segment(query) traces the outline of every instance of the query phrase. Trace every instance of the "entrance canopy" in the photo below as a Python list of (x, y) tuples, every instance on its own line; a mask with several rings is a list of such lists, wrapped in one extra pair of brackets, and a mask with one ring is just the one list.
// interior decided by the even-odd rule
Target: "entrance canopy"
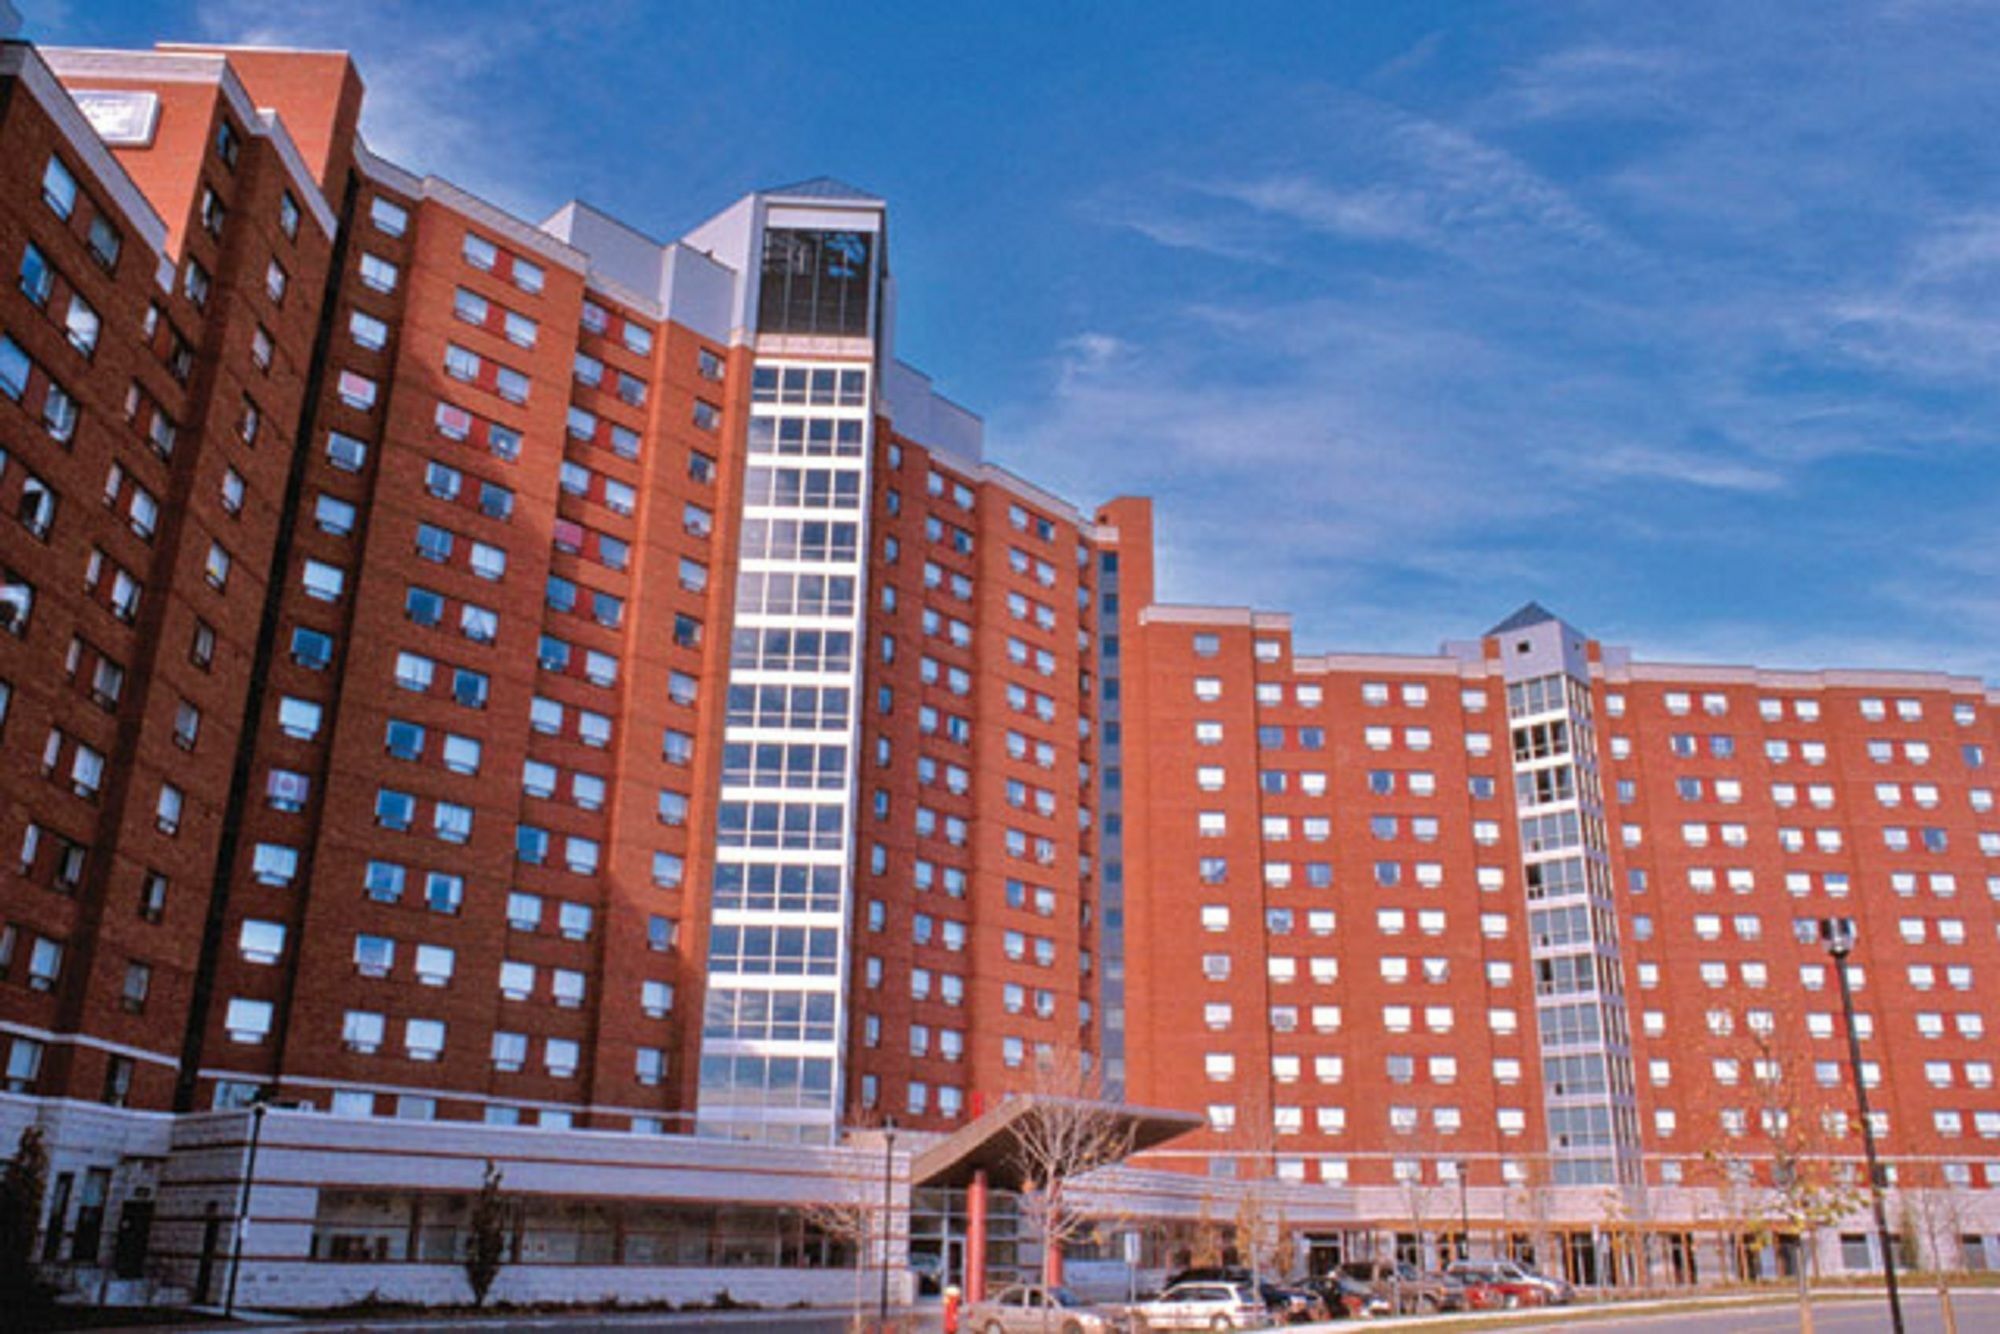
[[(1022, 1190), (1021, 1136), (1034, 1117), (1049, 1116), (1105, 1117), (1116, 1129), (1115, 1139), (1126, 1155), (1150, 1149), (1206, 1124), (1204, 1116), (1185, 1112), (1042, 1094), (1015, 1095), (916, 1155), (912, 1163), (913, 1187), (964, 1187), (982, 1170), (994, 1190)], [(1073, 1170), (1079, 1173), (1118, 1162), (1123, 1155), (1107, 1154), (1102, 1161), (1074, 1164)]]

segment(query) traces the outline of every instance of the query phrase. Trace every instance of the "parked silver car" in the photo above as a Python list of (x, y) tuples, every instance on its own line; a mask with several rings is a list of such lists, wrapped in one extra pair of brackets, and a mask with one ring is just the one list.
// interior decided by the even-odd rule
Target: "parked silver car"
[(1017, 1284), (1004, 1287), (986, 1300), (965, 1306), (960, 1313), (960, 1328), (968, 1334), (1118, 1334), (1126, 1328), (1126, 1319), (1116, 1312), (1084, 1303), (1062, 1288), (1052, 1289), (1033, 1284)]
[(1134, 1307), (1134, 1314), (1150, 1330), (1201, 1329), (1220, 1331), (1265, 1328), (1272, 1324), (1271, 1312), (1250, 1283), (1190, 1281), (1172, 1286), (1156, 1298)]

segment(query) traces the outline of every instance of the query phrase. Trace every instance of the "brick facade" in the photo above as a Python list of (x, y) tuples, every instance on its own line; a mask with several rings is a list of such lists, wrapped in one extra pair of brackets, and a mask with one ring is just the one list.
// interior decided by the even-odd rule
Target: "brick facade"
[[(1837, 1159), (1856, 1151), (1839, 1010), (1817, 921), (1855, 919), (1854, 983), (1886, 1153), (1910, 1179), (2000, 1187), (2000, 1119), (1981, 982), (2000, 948), (1995, 695), (1977, 681), (1926, 673), (1785, 672), (1640, 663), (1538, 611), (1433, 656), (1311, 655), (1283, 615), (1158, 601), (1150, 502), (1128, 496), (1086, 512), (982, 459), (979, 424), (892, 355), (877, 251), (867, 324), (830, 331), (775, 325), (758, 282), (827, 277), (773, 267), (770, 236), (806, 223), (881, 243), (883, 203), (825, 180), (752, 195), (668, 247), (578, 204), (535, 224), (371, 154), (357, 135), (362, 86), (345, 56), (267, 51), (46, 52), (0, 47), (0, 253), (6, 362), (0, 542), (11, 619), (0, 641), (0, 847), (20, 849), (0, 901), (0, 1018), (9, 1093), (183, 1115), (268, 1099), (343, 1115), (645, 1133), (687, 1131), (733, 1088), (703, 1043), (715, 936), (784, 955), (792, 926), (710, 892), (764, 854), (717, 855), (753, 790), (800, 789), (845, 823), (770, 878), (812, 862), (843, 886), (834, 1090), (821, 1124), (948, 1131), (1077, 1052), (1128, 1098), (1212, 1117), (1153, 1164), (1211, 1176), (1353, 1186), (1341, 1207), (1393, 1215), (1395, 1192), (1468, 1181), (1490, 1222), (1541, 1184), (1713, 1192), (1717, 1162), (1754, 1164), (1808, 1118)], [(850, 373), (867, 423), (855, 458), (780, 419)], [(1583, 969), (1606, 1033), (1586, 1060), (1545, 1030)], [(853, 579), (772, 584), (778, 530), (803, 569), (852, 534)], [(787, 655), (828, 652), (826, 669), (769, 668), (771, 608), (798, 599)], [(782, 1036), (746, 1045), (781, 1092), (807, 1068)], [(1552, 908), (1550, 854), (1573, 846), (1590, 894)], [(1602, 1161), (1563, 1137), (1601, 1122)]]

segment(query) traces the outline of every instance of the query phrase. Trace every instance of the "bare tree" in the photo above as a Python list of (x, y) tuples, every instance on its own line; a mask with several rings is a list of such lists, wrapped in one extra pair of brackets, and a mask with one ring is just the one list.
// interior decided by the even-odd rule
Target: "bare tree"
[(1268, 1272), (1280, 1277), (1291, 1267), (1285, 1244), (1290, 1231), (1284, 1213), (1276, 1198), (1279, 1187), (1276, 1176), (1278, 1149), (1277, 1107), (1271, 1098), (1254, 1086), (1246, 1093), (1232, 1138), (1237, 1147), (1235, 1231), (1234, 1242), (1238, 1261), (1249, 1270), (1253, 1281), (1261, 1281)]
[(1133, 1147), (1135, 1128), (1116, 1106), (1103, 1099), (1101, 1081), (1081, 1054), (1064, 1050), (1041, 1062), (1014, 1128), (1014, 1161), (1023, 1184), (1019, 1204), (1023, 1217), (1038, 1234), (1044, 1247), (1046, 1277), (1050, 1256), (1091, 1227), (1091, 1220), (1073, 1201), (1067, 1186), (1078, 1176), (1125, 1159)]
[(1846, 1124), (1845, 1114), (1829, 1106), (1827, 1096), (1805, 1076), (1809, 1064), (1781, 1036), (1787, 1030), (1775, 1023), (1746, 1029), (1748, 1107), (1736, 1110), (1743, 1122), (1725, 1129), (1725, 1142), (1707, 1156), (1720, 1168), (1718, 1199), (1732, 1220), (1733, 1236), (1751, 1235), (1760, 1248), (1779, 1245), (1788, 1237), (1796, 1241), (1795, 1273), (1800, 1329), (1805, 1334), (1815, 1329), (1810, 1287), (1821, 1232), (1853, 1212), (1861, 1198), (1852, 1174), (1839, 1158)]
[[(1510, 1218), (1517, 1214), (1527, 1227), (1536, 1267), (1546, 1273), (1549, 1262), (1551, 1225), (1553, 1216), (1553, 1172), (1547, 1154), (1537, 1154), (1524, 1159), (1520, 1178), (1504, 1198), (1503, 1205)], [(1510, 1251), (1506, 1258), (1518, 1258)]]
[[(1436, 1152), (1436, 1137), (1427, 1131), (1417, 1131), (1407, 1140), (1402, 1157), (1414, 1166), (1414, 1172), (1397, 1172), (1397, 1181), (1403, 1216), (1408, 1222), (1415, 1239), (1415, 1268), (1421, 1272), (1432, 1268), (1433, 1253), (1429, 1239), (1431, 1230), (1440, 1210), (1439, 1193), (1443, 1184), (1428, 1180), (1427, 1166), (1433, 1170), (1443, 1156)], [(1417, 1309), (1414, 1295), (1406, 1302), (1399, 1267), (1391, 1279), (1392, 1301), (1398, 1314)], [(1401, 1263), (1401, 1256), (1392, 1251), (1391, 1259)]]
[(1963, 1267), (1963, 1238), (1972, 1217), (1972, 1200), (1962, 1187), (1945, 1177), (1943, 1165), (1938, 1165), (1933, 1180), (1921, 1185), (1903, 1184), (1897, 1190), (1906, 1219), (1905, 1233), (1921, 1239), (1938, 1294), (1945, 1334), (1956, 1334), (1957, 1324), (1950, 1289), (1950, 1278)]
[(873, 1164), (859, 1152), (847, 1154), (830, 1183), (830, 1197), (804, 1203), (799, 1210), (805, 1225), (852, 1253), (853, 1278), (849, 1328), (857, 1332), (868, 1326), (868, 1283), (870, 1255), (880, 1250), (880, 1263), (887, 1265), (889, 1234), (894, 1220), (889, 1216)]
[(1224, 1240), (1221, 1227), (1215, 1219), (1216, 1200), (1212, 1192), (1205, 1189), (1200, 1197), (1198, 1217), (1184, 1267), (1216, 1267), (1224, 1263)]

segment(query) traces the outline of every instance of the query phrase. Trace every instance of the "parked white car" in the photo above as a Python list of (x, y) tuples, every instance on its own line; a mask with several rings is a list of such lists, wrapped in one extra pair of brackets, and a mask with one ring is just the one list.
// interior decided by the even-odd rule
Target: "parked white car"
[(1173, 1286), (1156, 1298), (1133, 1307), (1135, 1316), (1150, 1330), (1197, 1329), (1220, 1331), (1266, 1328), (1271, 1324), (1270, 1312), (1249, 1283), (1189, 1281)]
[(1063, 1288), (1050, 1289), (1033, 1283), (1007, 1286), (985, 1301), (966, 1305), (960, 1313), (960, 1328), (972, 1334), (1119, 1334), (1126, 1323), (1117, 1313), (1083, 1303)]

